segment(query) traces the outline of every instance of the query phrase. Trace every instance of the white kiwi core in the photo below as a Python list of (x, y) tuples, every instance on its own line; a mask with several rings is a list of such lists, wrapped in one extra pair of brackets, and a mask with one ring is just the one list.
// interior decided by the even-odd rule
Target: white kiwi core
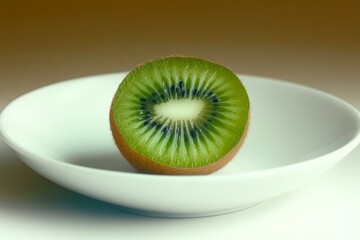
[(167, 117), (173, 120), (189, 120), (196, 119), (204, 108), (205, 104), (204, 101), (195, 99), (176, 99), (174, 100), (170, 100), (164, 103), (156, 104), (154, 108), (156, 115), (160, 116)]

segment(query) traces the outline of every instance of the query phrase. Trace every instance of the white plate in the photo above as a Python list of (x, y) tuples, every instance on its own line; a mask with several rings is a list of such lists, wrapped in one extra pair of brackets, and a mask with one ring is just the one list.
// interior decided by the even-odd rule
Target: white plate
[(122, 157), (113, 142), (108, 121), (109, 106), (114, 93), (125, 74), (121, 73), (88, 77), (54, 84), (31, 92), (15, 100), (4, 109), (0, 118), (0, 128), (2, 137), (18, 154), (23, 161), (41, 175), (65, 187), (94, 198), (122, 206), (128, 210), (147, 215), (171, 217), (191, 217), (212, 215), (230, 212), (248, 207), (299, 187), (325, 172), (346, 156), (360, 141), (360, 118), (357, 110), (343, 101), (328, 94), (302, 86), (275, 80), (252, 76), (241, 76), (249, 94), (252, 108), (250, 129), (244, 145), (233, 161), (216, 173), (204, 176), (168, 176), (141, 174), (134, 171)]

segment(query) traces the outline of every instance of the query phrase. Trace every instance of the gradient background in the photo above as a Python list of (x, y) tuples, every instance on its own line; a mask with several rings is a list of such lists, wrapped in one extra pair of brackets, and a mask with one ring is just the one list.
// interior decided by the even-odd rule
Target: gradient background
[[(225, 65), (239, 73), (259, 75), (300, 83), (326, 91), (344, 99), (360, 109), (360, 4), (354, 1), (184, 1), (108, 1), (5, 1), (0, 1), (0, 109), (17, 96), (41, 86), (67, 79), (103, 73), (127, 71), (148, 60), (169, 55), (189, 55), (205, 58)], [(176, 236), (194, 236), (205, 239), (220, 239), (225, 236), (254, 238), (261, 237), (283, 239), (359, 239), (356, 222), (360, 222), (359, 162), (360, 152), (359, 147), (332, 171), (312, 185), (248, 211), (216, 218), (191, 220), (156, 220), (133, 216), (117, 211), (111, 206), (73, 193), (51, 183), (34, 173), (22, 164), (4, 143), (0, 142), (0, 232), (14, 239), (22, 234), (39, 239), (42, 234), (55, 233), (67, 238), (74, 233), (79, 237), (88, 234), (95, 236), (103, 234), (123, 237), (135, 231), (140, 236), (153, 236), (157, 239), (166, 239), (163, 230), (164, 226)], [(25, 231), (17, 231), (19, 226)]]
[(0, 2), (0, 56), (1, 106), (11, 99), (26, 91), (54, 82), (70, 78), (103, 73), (125, 71), (129, 70), (138, 64), (157, 57), (177, 54), (203, 57), (223, 64), (240, 73), (253, 74), (285, 79), (289, 81), (299, 82), (329, 91), (347, 99), (360, 88), (360, 58), (360, 5), (353, 1), (257, 1), (194, 1), (131, 1), (115, 3), (107, 1), (89, 1), (15, 1)]

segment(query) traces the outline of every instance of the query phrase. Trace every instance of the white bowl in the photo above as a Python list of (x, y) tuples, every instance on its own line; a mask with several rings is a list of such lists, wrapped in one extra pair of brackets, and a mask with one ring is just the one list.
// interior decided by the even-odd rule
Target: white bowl
[(0, 118), (0, 126), (2, 137), (17, 153), (24, 162), (41, 175), (65, 187), (94, 198), (122, 206), (128, 210), (147, 215), (171, 217), (190, 217), (214, 215), (239, 210), (287, 192), (305, 184), (328, 170), (347, 155), (360, 142), (360, 117), (357, 110), (343, 101), (328, 94), (302, 86), (275, 80), (252, 76), (240, 76), (249, 93), (252, 108), (250, 129), (245, 143), (237, 156), (226, 166), (214, 174), (202, 176), (165, 176), (136, 173), (120, 154), (113, 141), (108, 122), (108, 112), (113, 95), (125, 74), (121, 73), (88, 77), (54, 84), (31, 92), (15, 100), (4, 109)]

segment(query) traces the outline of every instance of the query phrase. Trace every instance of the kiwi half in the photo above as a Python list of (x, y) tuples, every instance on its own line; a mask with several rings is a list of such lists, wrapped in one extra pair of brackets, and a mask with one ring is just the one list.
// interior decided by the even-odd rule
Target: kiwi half
[(232, 159), (244, 141), (248, 127), (250, 102), (246, 90), (237, 76), (231, 71), (225, 67), (202, 59), (186, 57), (169, 57), (151, 61), (136, 68), (127, 75), (119, 86), (113, 99), (110, 111), (110, 125), (115, 142), (124, 157), (133, 167), (142, 172), (160, 174), (188, 175), (209, 174), (221, 168)]

